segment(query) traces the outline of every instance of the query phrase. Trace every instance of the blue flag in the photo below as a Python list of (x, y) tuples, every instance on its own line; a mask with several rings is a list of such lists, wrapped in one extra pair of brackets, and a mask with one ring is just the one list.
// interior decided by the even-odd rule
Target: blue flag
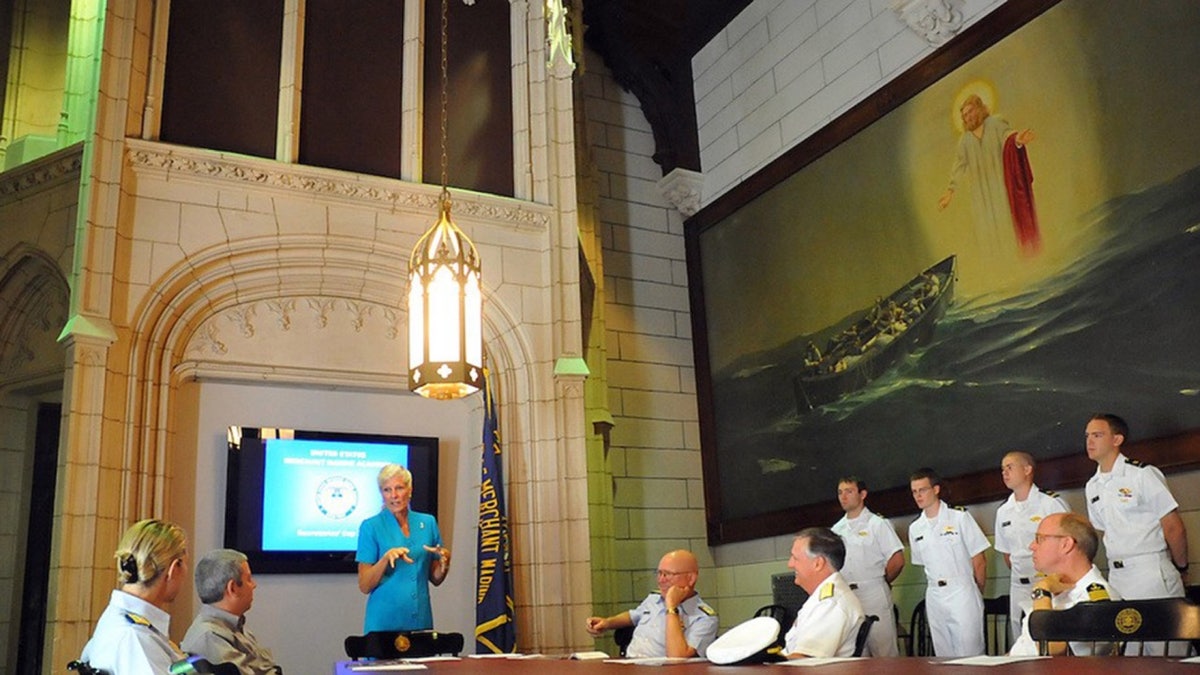
[(478, 531), (476, 629), (476, 653), (514, 653), (516, 644), (516, 630), (514, 604), (512, 597), (512, 570), (511, 545), (504, 496), (500, 438), (490, 375), (485, 368), (483, 386), (485, 409)]

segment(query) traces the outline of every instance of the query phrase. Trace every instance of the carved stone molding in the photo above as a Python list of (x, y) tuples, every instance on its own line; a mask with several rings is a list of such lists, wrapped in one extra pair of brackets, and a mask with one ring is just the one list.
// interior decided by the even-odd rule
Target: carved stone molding
[(319, 331), (329, 329), (341, 320), (355, 333), (362, 332), (373, 324), (380, 324), (379, 332), (386, 340), (396, 340), (400, 335), (400, 323), (405, 319), (399, 310), (367, 301), (324, 297), (286, 297), (248, 303), (229, 308), (206, 320), (191, 338), (187, 350), (190, 355), (216, 356), (228, 354), (231, 340), (240, 339), (247, 340), (258, 337), (264, 332)]
[[(259, 189), (264, 187), (355, 201), (384, 204), (396, 209), (435, 213), (439, 202), (439, 187), (410, 183), (379, 177), (338, 178), (331, 170), (287, 164), (252, 158), (227, 158), (207, 151), (168, 147), (152, 142), (130, 140), (126, 159), (133, 171), (166, 175), (181, 174), (201, 180), (236, 183)], [(537, 205), (515, 205), (500, 203), (501, 199), (454, 191), (454, 213), (460, 219), (474, 219), (495, 223), (506, 223), (516, 228), (544, 230), (549, 227), (551, 209)]]
[(702, 173), (680, 168), (676, 168), (663, 177), (656, 185), (663, 197), (686, 218), (695, 214), (699, 209), (701, 205), (704, 178)]
[(561, 64), (564, 68), (567, 76), (574, 71), (576, 66), (573, 53), (572, 36), (569, 30), (567, 17), (568, 9), (561, 0), (545, 0), (545, 8), (548, 55), (548, 66), (552, 69), (556, 69)]
[(39, 354), (53, 358), (61, 356), (59, 350), (55, 348), (54, 341), (66, 320), (66, 308), (60, 297), (43, 294), (39, 302), (30, 306), (28, 312), (13, 338), (13, 344), (6, 346), (6, 357), (0, 365), (0, 377), (6, 377), (30, 365)]
[(0, 204), (24, 197), (27, 192), (41, 189), (79, 178), (81, 166), (82, 154), (82, 146), (72, 146), (6, 172), (0, 179)]
[(896, 0), (893, 4), (893, 9), (904, 22), (915, 32), (932, 45), (941, 45), (953, 37), (962, 29), (964, 21), (962, 9), (962, 0)]

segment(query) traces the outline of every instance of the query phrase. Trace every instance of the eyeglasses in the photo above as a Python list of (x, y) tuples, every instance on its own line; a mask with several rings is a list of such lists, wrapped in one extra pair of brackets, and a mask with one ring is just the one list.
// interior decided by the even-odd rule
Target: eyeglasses
[(1052, 538), (1059, 538), (1063, 539), (1070, 538), (1068, 535), (1054, 534), (1050, 534), (1036, 533), (1034, 539), (1037, 544), (1041, 545), (1045, 539)]
[(655, 570), (656, 576), (660, 578), (664, 577), (668, 578), (672, 578), (679, 575), (687, 574), (689, 572), (678, 571), (680, 572), (659, 569)]

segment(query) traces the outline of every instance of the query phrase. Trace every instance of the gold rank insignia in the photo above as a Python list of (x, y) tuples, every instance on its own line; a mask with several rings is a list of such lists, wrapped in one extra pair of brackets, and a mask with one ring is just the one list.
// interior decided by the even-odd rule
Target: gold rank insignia
[(822, 601), (833, 597), (834, 593), (833, 582), (828, 582), (822, 586), (819, 592), (819, 599)]
[(1093, 582), (1086, 587), (1089, 601), (1101, 601), (1110, 600), (1110, 596), (1106, 587), (1102, 584)]
[(702, 603), (697, 605), (700, 611), (710, 616), (716, 616), (716, 611), (711, 607)]
[(126, 612), (125, 617), (129, 623), (148, 627), (152, 627), (151, 621), (142, 616), (132, 612)]

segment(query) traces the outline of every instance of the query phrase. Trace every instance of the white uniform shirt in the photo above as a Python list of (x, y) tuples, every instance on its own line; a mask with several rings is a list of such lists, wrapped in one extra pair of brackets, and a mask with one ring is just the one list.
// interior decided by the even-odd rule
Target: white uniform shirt
[(852, 520), (844, 515), (831, 529), (845, 541), (846, 551), (845, 562), (840, 571), (842, 577), (849, 583), (861, 583), (884, 578), (886, 564), (894, 553), (903, 549), (903, 545), (889, 521), (864, 507), (858, 517)]
[(1089, 518), (1095, 528), (1104, 532), (1104, 541), (1107, 557), (1111, 561), (1142, 554), (1163, 552), (1168, 548), (1161, 527), (1161, 519), (1179, 506), (1166, 485), (1164, 475), (1155, 467), (1128, 459), (1119, 453), (1111, 471), (1106, 474), (1099, 471), (1087, 482), (1085, 490)]
[(800, 653), (813, 657), (848, 657), (853, 655), (858, 629), (864, 619), (864, 612), (858, 599), (838, 572), (833, 572), (803, 604), (792, 627), (785, 636), (784, 654)]
[[(635, 626), (634, 634), (625, 654), (630, 658), (665, 657), (667, 652), (666, 637), (666, 626), (667, 618), (665, 601), (657, 591), (648, 595), (638, 607), (630, 611), (630, 618)], [(702, 601), (698, 595), (693, 595), (678, 605), (679, 617), (683, 624), (686, 643), (697, 651), (697, 656), (704, 657), (706, 649), (716, 637), (719, 625), (718, 618), (714, 609)]]
[(989, 546), (987, 539), (972, 516), (964, 510), (948, 506), (944, 501), (940, 501), (937, 516), (932, 520), (921, 514), (909, 527), (912, 563), (924, 566), (927, 581), (933, 585), (939, 580), (967, 577), (973, 578), (974, 573), (972, 557), (986, 550)]
[(137, 597), (119, 590), (113, 590), (109, 604), (100, 617), (94, 633), (82, 652), (81, 660), (88, 662), (93, 668), (117, 675), (163, 675), (170, 672), (171, 664), (185, 657), (168, 639), (170, 617), (167, 612)]
[(1037, 574), (1033, 565), (1030, 547), (1039, 524), (1044, 517), (1056, 513), (1069, 512), (1069, 507), (1056, 493), (1044, 491), (1033, 485), (1025, 501), (1017, 501), (1013, 494), (998, 508), (995, 521), (995, 549), (1010, 556), (1012, 577), (1014, 581), (1020, 578), (1033, 579)]
[[(1107, 582), (1097, 567), (1093, 565), (1087, 574), (1080, 578), (1071, 588), (1052, 596), (1052, 609), (1063, 610), (1072, 607), (1081, 602), (1112, 600), (1122, 600), (1121, 596)], [(1013, 655), (1038, 655), (1038, 643), (1032, 639), (1028, 625), (1028, 615), (1022, 623), (1021, 633), (1009, 653)], [(1070, 648), (1073, 654), (1079, 656), (1091, 655), (1093, 646), (1091, 642), (1071, 643)], [(1095, 645), (1097, 652), (1103, 655), (1111, 651), (1111, 645), (1107, 649), (1104, 643), (1099, 643)]]

